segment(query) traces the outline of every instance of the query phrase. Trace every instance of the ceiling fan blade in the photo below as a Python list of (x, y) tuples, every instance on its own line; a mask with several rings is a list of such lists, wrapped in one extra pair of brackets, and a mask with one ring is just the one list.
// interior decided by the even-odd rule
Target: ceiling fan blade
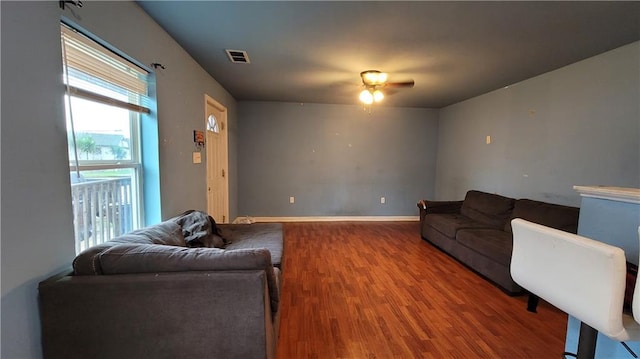
[(399, 82), (387, 82), (385, 85), (385, 87), (391, 88), (406, 87), (413, 87), (415, 83), (414, 80), (407, 80), (409, 81)]
[(391, 88), (408, 87), (413, 87), (415, 84), (416, 83), (412, 80), (407, 80), (409, 81), (397, 82), (387, 82), (385, 85), (385, 87)]

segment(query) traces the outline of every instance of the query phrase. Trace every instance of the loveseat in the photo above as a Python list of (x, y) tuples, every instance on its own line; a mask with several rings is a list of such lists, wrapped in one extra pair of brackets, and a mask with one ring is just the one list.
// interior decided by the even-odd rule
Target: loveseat
[(419, 202), (421, 237), (494, 283), (510, 295), (524, 294), (523, 288), (513, 281), (510, 272), (510, 267), (513, 239), (512, 239), (511, 219), (520, 218), (571, 233), (577, 233), (579, 208), (526, 199), (516, 199), (479, 191), (473, 190), (467, 192), (464, 201), (435, 201), (423, 200)]
[(260, 223), (248, 225), (217, 225), (205, 212), (189, 211), (170, 220), (129, 233), (85, 250), (74, 259), (72, 269), (43, 281), (39, 286), (39, 297), (43, 355), (49, 358), (275, 358), (280, 312), (279, 304), (283, 247), (282, 224)]

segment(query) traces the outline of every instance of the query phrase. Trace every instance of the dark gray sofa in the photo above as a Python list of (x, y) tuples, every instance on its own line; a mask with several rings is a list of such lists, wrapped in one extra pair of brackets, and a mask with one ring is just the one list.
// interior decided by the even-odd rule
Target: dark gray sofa
[[(39, 286), (39, 297), (43, 353), (45, 358), (275, 358), (280, 314), (279, 301), (281, 282), (280, 269), (283, 251), (283, 233), (281, 224), (259, 223), (248, 225), (219, 225), (219, 234), (214, 233), (205, 213), (190, 211), (173, 219), (127, 234), (87, 250), (77, 256), (73, 262), (73, 269), (43, 281)], [(210, 248), (205, 245), (215, 245), (221, 248)]]
[(467, 192), (464, 201), (435, 201), (423, 200), (419, 202), (421, 237), (428, 241), (497, 285), (510, 295), (523, 294), (524, 290), (511, 278), (510, 269), (512, 246), (512, 238), (511, 219), (519, 218), (572, 233), (577, 233), (579, 209), (577, 208), (527, 199), (516, 199), (479, 191), (472, 190)]

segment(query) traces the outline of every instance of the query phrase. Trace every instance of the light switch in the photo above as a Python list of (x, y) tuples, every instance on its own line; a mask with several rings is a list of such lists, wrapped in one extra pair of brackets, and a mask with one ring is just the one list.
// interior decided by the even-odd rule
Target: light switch
[(195, 164), (202, 163), (201, 152), (196, 151), (194, 152), (193, 153), (193, 163)]

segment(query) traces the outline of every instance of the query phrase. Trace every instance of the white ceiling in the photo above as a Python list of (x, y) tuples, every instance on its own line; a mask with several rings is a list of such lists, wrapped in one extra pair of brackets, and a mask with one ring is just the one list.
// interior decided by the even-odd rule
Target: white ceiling
[[(360, 83), (359, 72), (370, 68), (388, 72), (391, 81), (415, 80), (415, 88), (398, 90), (383, 101), (387, 106), (440, 108), (512, 84), (635, 41), (640, 39), (640, 1), (570, 2), (483, 2), (410, 2), (390, 1), (328, 2), (160, 1), (137, 1), (139, 5), (161, 26), (207, 71), (238, 100), (349, 104), (356, 104)], [(245, 50), (249, 56), (251, 64), (234, 64), (229, 61), (224, 49)]]

